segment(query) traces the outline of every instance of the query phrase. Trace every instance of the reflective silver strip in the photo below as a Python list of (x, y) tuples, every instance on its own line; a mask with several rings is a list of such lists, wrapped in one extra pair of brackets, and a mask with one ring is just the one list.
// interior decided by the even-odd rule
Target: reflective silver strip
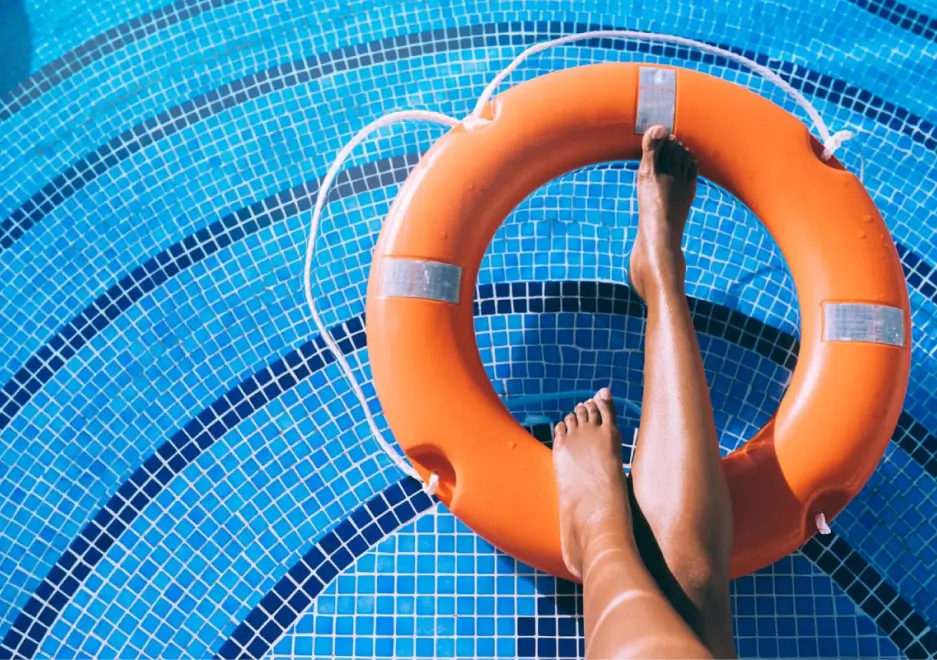
[(639, 83), (635, 134), (643, 134), (651, 127), (658, 124), (664, 125), (670, 133), (674, 127), (676, 95), (676, 72), (671, 69), (640, 67), (639, 72)]
[(381, 295), (385, 297), (395, 297), (418, 298), (458, 304), (460, 296), (461, 267), (450, 264), (423, 260), (401, 259), (386, 259), (383, 266), (383, 273), (381, 285)]
[(823, 306), (824, 312), (823, 341), (871, 342), (901, 347), (905, 347), (905, 321), (903, 309), (887, 306), (863, 303), (842, 303), (824, 302)]

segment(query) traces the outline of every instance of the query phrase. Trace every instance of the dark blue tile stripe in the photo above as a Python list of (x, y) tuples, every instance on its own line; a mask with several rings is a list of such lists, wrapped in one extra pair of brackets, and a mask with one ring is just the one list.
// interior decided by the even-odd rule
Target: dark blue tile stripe
[[(803, 546), (802, 551), (824, 572), (865, 612), (908, 658), (931, 658), (937, 656), (937, 634), (926, 622), (868, 562), (835, 533), (827, 536), (815, 536)], [(556, 580), (556, 596), (542, 597), (537, 600), (537, 612), (535, 616), (517, 617), (517, 655), (523, 658), (580, 658), (583, 654), (582, 593), (578, 587)], [(808, 643), (800, 646), (803, 658), (818, 653), (815, 647)]]
[[(278, 221), (310, 209), (318, 191), (318, 182), (308, 182), (280, 192), (229, 215), (164, 250), (133, 270), (62, 327), (49, 341), (27, 360), (0, 390), (0, 430), (6, 427), (35, 394), (83, 347), (133, 304), (172, 277), (225, 247)], [(366, 164), (343, 171), (336, 180), (333, 194), (342, 197), (401, 182), (419, 158), (419, 154), (411, 153)], [(937, 270), (905, 246), (898, 244), (898, 252), (910, 287), (937, 302)], [(787, 357), (766, 354), (767, 349), (782, 350), (772, 345), (779, 335), (768, 327), (759, 329), (761, 354), (792, 369), (796, 345), (786, 346)], [(606, 167), (634, 169), (634, 163), (611, 163)], [(712, 322), (717, 326), (725, 322), (726, 312), (720, 311)], [(734, 328), (728, 338), (734, 342), (739, 336)], [(565, 286), (576, 287), (580, 285), (570, 282)]]
[(835, 534), (825, 535), (816, 535), (803, 546), (803, 553), (833, 579), (862, 610), (870, 616), (908, 658), (932, 658), (937, 656), (937, 633), (926, 621), (867, 561), (843, 539)]
[(937, 19), (895, 0), (849, 0), (850, 2), (874, 15), (916, 35), (921, 36), (926, 39), (937, 42)]
[(484, 34), (460, 36), (451, 29), (430, 31), (402, 37), (392, 37), (373, 42), (338, 49), (276, 66), (229, 83), (161, 113), (133, 127), (77, 161), (61, 174), (56, 176), (26, 202), (0, 223), (0, 252), (8, 248), (59, 205), (101, 174), (146, 147), (200, 121), (232, 107), (275, 91), (305, 83), (333, 73), (416, 55), (484, 45), (489, 40)]
[[(624, 315), (639, 317), (645, 314), (644, 302), (628, 287), (620, 284), (585, 281), (564, 281), (560, 282), (521, 282), (481, 285), (477, 288), (474, 310), (475, 314), (485, 316), (494, 314), (529, 313), (579, 312)], [(688, 301), (694, 324), (698, 332), (721, 338), (750, 350), (790, 370), (794, 368), (799, 345), (795, 337), (763, 322), (716, 303), (690, 297)]]
[[(53, 622), (112, 544), (169, 482), (222, 435), (253, 413), (335, 359), (318, 336), (291, 353), (268, 365), (215, 401), (175, 434), (135, 471), (72, 542), (31, 597), (0, 645), (0, 657), (32, 657)], [(642, 316), (646, 311), (629, 286), (589, 282), (523, 282), (479, 285), (476, 290), (475, 313), (479, 315), (570, 312)], [(734, 310), (707, 301), (689, 299), (695, 329), (754, 351), (780, 365), (792, 368), (796, 359), (797, 339)], [(907, 414), (902, 416), (895, 438), (902, 447), (928, 451), (927, 465), (936, 464), (937, 440)], [(329, 330), (345, 355), (365, 346), (364, 319), (359, 315)], [(531, 429), (538, 440), (538, 428)]]
[(582, 590), (580, 586), (560, 580), (554, 580), (552, 585), (548, 582), (539, 590), (549, 595), (539, 597), (536, 602), (537, 607), (536, 614), (532, 616), (518, 616), (516, 625), (517, 637), (516, 653), (518, 658), (559, 658), (575, 660), (585, 657), (585, 632), (583, 616)]
[[(421, 32), (338, 49), (259, 72), (225, 85), (168, 110), (132, 128), (78, 161), (47, 184), (0, 224), (0, 251), (5, 250), (61, 203), (103, 172), (147, 146), (203, 119), (253, 98), (337, 72), (402, 58), (461, 49), (502, 45), (523, 45), (564, 34), (616, 27), (606, 25), (565, 22), (529, 21), (467, 26)], [(843, 80), (756, 52), (716, 42), (719, 47), (742, 55), (774, 70), (800, 91), (851, 109), (906, 135), (930, 149), (937, 149), (937, 126), (905, 109)], [(719, 63), (731, 69), (742, 69), (736, 62), (687, 48), (654, 43), (600, 39), (591, 45), (608, 49), (684, 58), (696, 62)]]
[(255, 606), (221, 646), (215, 657), (221, 659), (262, 658), (284, 631), (288, 629), (308, 606), (334, 578), (379, 541), (433, 505), (433, 500), (422, 491), (419, 482), (408, 477), (392, 485), (359, 507), (347, 518), (322, 537)]
[[(291, 627), (309, 605), (335, 577), (384, 537), (432, 505), (432, 500), (422, 492), (416, 480), (406, 478), (355, 510), (350, 517), (320, 539), (255, 606), (219, 649), (216, 659), (263, 658), (283, 633)], [(836, 534), (817, 536), (806, 543), (802, 551), (841, 587), (851, 598), (909, 658), (933, 657), (937, 650), (937, 634), (926, 622), (868, 562)], [(517, 628), (519, 657), (558, 658), (578, 658), (583, 652), (582, 596), (580, 587), (564, 581), (548, 578), (553, 581), (555, 596), (538, 599), (537, 617), (518, 617)], [(401, 514), (392, 501), (405, 502), (408, 496), (410, 501)]]
[(937, 302), (937, 268), (925, 261), (922, 257), (901, 244), (896, 244), (897, 249), (907, 281), (909, 288), (918, 292), (931, 301)]
[[(70, 544), (31, 597), (0, 644), (0, 658), (32, 657), (45, 634), (85, 579), (120, 535), (171, 480), (222, 436), (256, 411), (336, 359), (320, 335), (263, 368), (217, 399), (165, 442), (131, 475)], [(360, 315), (332, 328), (330, 333), (344, 354), (350, 354), (366, 344), (363, 320)]]
[[(0, 390), (0, 430), (6, 427), (12, 419), (47, 382), (83, 347), (135, 303), (174, 276), (231, 244), (284, 219), (311, 210), (318, 191), (319, 181), (312, 181), (282, 191), (227, 216), (176, 243), (140, 265), (101, 295), (68, 323), (27, 361)], [(337, 177), (334, 195), (344, 197), (401, 181), (419, 157), (416, 153), (376, 161), (348, 169)]]
[(49, 90), (99, 59), (160, 30), (214, 8), (228, 4), (233, 0), (179, 0), (173, 3), (114, 27), (82, 44), (73, 50), (47, 64), (0, 97), (0, 122), (4, 121)]
[(937, 479), (937, 438), (904, 410), (900, 415), (895, 434), (893, 438), (894, 442), (922, 466), (925, 471)]
[[(494, 314), (576, 312), (639, 316), (645, 313), (643, 304), (635, 293), (624, 285), (605, 283), (568, 281), (564, 282), (520, 282), (478, 286), (474, 308), (475, 314), (485, 316)], [(765, 323), (727, 307), (701, 299), (688, 298), (694, 326), (697, 332), (719, 338), (752, 351), (769, 360), (790, 370), (796, 365), (799, 343), (795, 337)], [(937, 438), (907, 412), (902, 412), (892, 440), (932, 476), (937, 478)]]

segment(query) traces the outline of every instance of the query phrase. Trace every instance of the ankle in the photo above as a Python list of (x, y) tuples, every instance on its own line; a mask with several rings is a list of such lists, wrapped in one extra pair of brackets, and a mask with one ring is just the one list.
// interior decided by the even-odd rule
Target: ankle
[(669, 294), (684, 291), (686, 275), (686, 261), (681, 249), (668, 247), (651, 250), (643, 246), (637, 246), (633, 252), (630, 270), (630, 276), (642, 297), (657, 297), (660, 293)]
[(685, 268), (681, 263), (680, 267), (656, 270), (650, 273), (643, 273), (640, 281), (635, 283), (639, 285), (640, 294), (649, 307), (661, 304), (669, 304), (674, 301), (685, 300)]
[(582, 530), (580, 537), (580, 545), (584, 562), (589, 560), (609, 550), (636, 551), (636, 541), (628, 519), (624, 515), (619, 519), (609, 520), (595, 523)]

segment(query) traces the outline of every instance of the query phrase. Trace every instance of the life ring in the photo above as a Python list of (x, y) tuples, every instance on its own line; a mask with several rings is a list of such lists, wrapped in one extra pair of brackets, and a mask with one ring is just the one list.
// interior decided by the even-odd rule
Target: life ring
[(555, 72), (518, 85), (490, 101), (482, 119), (457, 126), (435, 144), (413, 170), (394, 203), (375, 249), (367, 296), (367, 340), (375, 388), (394, 436), (422, 477), (438, 474), (438, 497), (461, 520), (496, 547), (539, 569), (572, 580), (561, 559), (556, 492), (550, 451), (526, 433), (502, 405), (483, 369), (473, 329), (473, 291), (481, 261), (494, 232), (518, 203), (546, 182), (576, 168), (607, 161), (639, 158), (641, 133), (653, 123), (667, 124), (696, 155), (703, 175), (731, 192), (760, 218), (784, 254), (796, 285), (801, 311), (801, 347), (791, 383), (773, 420), (723, 462), (732, 495), (735, 533), (731, 573), (736, 577), (764, 567), (796, 549), (816, 532), (816, 512), (831, 520), (863, 486), (881, 458), (900, 414), (910, 370), (910, 313), (906, 287), (896, 248), (880, 215), (860, 181), (834, 159), (820, 160), (821, 146), (794, 116), (762, 97), (732, 83), (685, 69), (614, 62)]

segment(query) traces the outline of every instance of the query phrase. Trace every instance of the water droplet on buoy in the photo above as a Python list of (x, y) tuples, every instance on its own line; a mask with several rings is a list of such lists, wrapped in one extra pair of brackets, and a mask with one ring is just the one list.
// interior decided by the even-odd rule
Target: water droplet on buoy
[(516, 448), (516, 442), (514, 441), (510, 441), (508, 444), (510, 449), (512, 449), (512, 450)]
[(862, 230), (859, 230), (857, 233), (859, 238), (862, 239), (866, 238), (867, 234), (866, 231)]
[(873, 219), (872, 215), (870, 214), (863, 214), (861, 217), (862, 221), (866, 223), (871, 223)]

